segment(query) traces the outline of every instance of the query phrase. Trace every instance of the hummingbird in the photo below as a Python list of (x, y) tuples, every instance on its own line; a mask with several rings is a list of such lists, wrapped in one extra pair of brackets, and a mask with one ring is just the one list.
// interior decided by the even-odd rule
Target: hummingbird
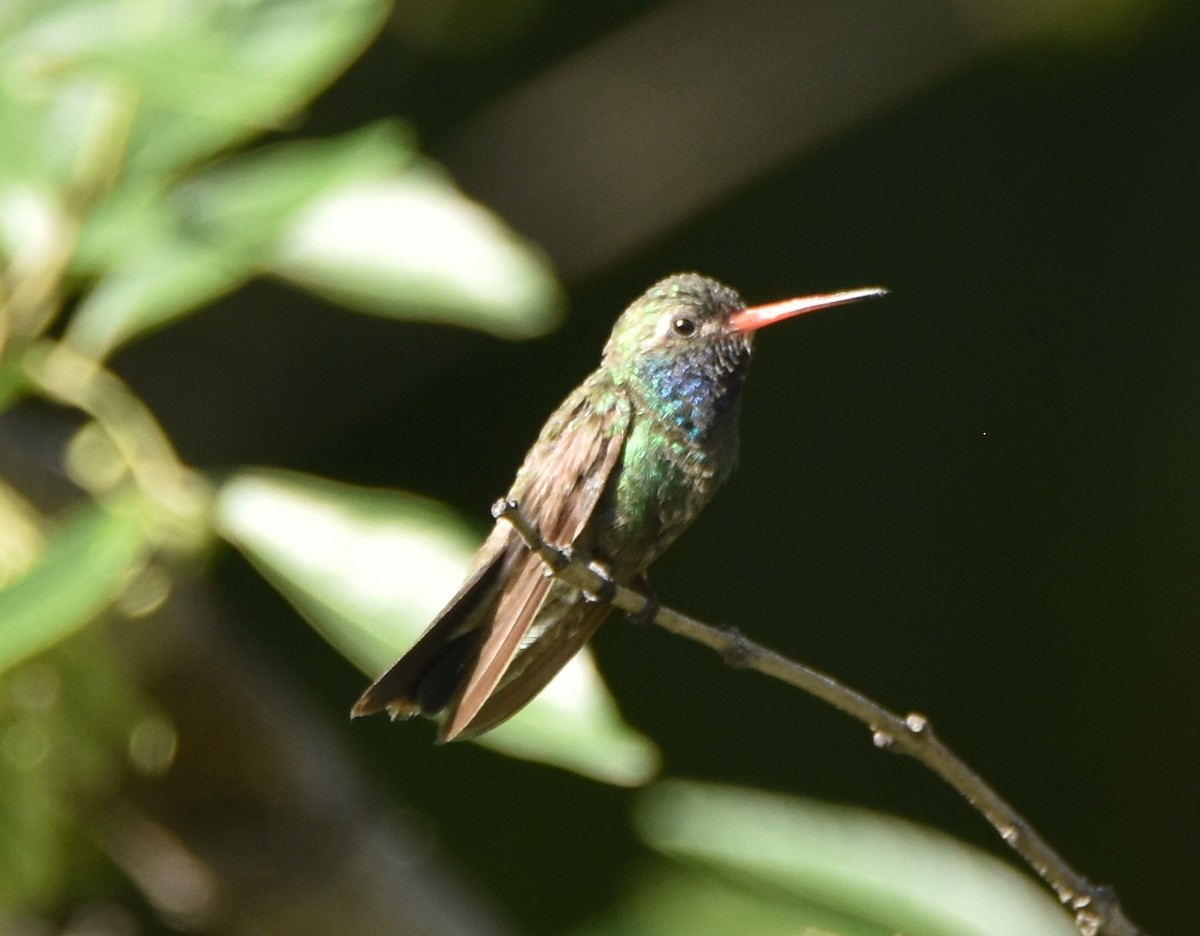
[[(747, 308), (737, 292), (697, 273), (683, 273), (663, 279), (630, 304), (617, 321), (603, 351), (601, 363), (549, 418), (526, 456), (507, 495), (548, 544), (569, 550), (603, 570), (613, 582), (646, 589), (646, 570), (696, 517), (737, 465), (738, 416), (755, 333), (762, 327), (800, 314), (885, 294), (881, 288), (864, 288), (811, 296)], [(474, 557), (466, 581), (411, 649), (367, 689), (352, 708), (352, 718), (386, 709), (394, 720), (423, 714), (439, 721), (439, 742), (475, 737), (503, 722), (527, 704), (589, 639), (610, 613), (610, 607), (553, 576), (508, 522), (498, 522)]]

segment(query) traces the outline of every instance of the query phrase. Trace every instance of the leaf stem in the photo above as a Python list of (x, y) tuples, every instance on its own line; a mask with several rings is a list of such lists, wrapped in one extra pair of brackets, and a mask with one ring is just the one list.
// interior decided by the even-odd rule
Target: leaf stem
[(169, 440), (147, 407), (116, 375), (91, 358), (78, 353), (63, 343), (40, 341), (30, 346), (22, 357), (23, 372), (30, 383), (49, 398), (87, 413), (111, 441), (138, 487), (149, 500), (158, 506), (174, 532), (186, 542), (195, 538), (195, 531), (204, 526), (197, 520), (207, 508), (208, 500), (199, 477), (181, 462)]

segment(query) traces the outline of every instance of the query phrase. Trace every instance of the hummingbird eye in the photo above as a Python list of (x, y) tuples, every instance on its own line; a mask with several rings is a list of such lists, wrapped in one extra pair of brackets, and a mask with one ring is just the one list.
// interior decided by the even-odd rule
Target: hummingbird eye
[(692, 318), (685, 316), (678, 316), (672, 320), (671, 326), (674, 333), (682, 337), (691, 337), (697, 331), (697, 326), (695, 322)]

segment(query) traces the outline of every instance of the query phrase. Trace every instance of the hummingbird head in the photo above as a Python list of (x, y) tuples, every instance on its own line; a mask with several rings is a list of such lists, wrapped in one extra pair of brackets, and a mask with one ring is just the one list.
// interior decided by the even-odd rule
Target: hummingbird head
[(732, 317), (746, 308), (736, 291), (698, 274), (674, 275), (658, 282), (631, 304), (617, 322), (604, 351), (602, 365), (654, 412), (681, 427), (692, 439), (704, 436), (718, 425), (735, 420), (738, 397), (750, 359), (752, 334), (729, 327)]
[(747, 308), (737, 292), (713, 280), (692, 272), (662, 279), (631, 304), (618, 320), (603, 353), (602, 365), (619, 380), (628, 384), (660, 415), (680, 425), (693, 437), (702, 436), (715, 426), (736, 420), (737, 405), (750, 359), (754, 333), (761, 327), (804, 313), (884, 294), (887, 290), (870, 288), (818, 295)]
[(716, 370), (738, 370), (748, 359), (754, 333), (764, 326), (805, 313), (887, 294), (887, 289), (872, 287), (803, 297), (747, 308), (735, 290), (693, 272), (671, 276), (658, 282), (630, 305), (618, 320), (604, 351), (603, 365), (626, 370), (637, 370), (644, 360), (676, 357), (691, 358), (710, 358)]
[(738, 370), (749, 359), (750, 333), (729, 329), (730, 316), (746, 308), (737, 292), (715, 281), (693, 273), (674, 275), (658, 282), (632, 303), (617, 321), (604, 351), (603, 364), (620, 372), (636, 372), (644, 369), (649, 362), (659, 366), (673, 359), (688, 359), (695, 367), (706, 363), (715, 377), (722, 371)]

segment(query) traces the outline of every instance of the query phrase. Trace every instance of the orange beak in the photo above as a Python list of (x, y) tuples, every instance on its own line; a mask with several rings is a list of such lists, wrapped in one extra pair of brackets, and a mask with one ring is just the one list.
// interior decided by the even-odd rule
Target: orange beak
[(753, 332), (767, 325), (809, 312), (880, 296), (887, 294), (888, 290), (878, 287), (870, 287), (784, 300), (779, 302), (747, 308), (733, 314), (728, 321), (728, 327), (737, 332)]

